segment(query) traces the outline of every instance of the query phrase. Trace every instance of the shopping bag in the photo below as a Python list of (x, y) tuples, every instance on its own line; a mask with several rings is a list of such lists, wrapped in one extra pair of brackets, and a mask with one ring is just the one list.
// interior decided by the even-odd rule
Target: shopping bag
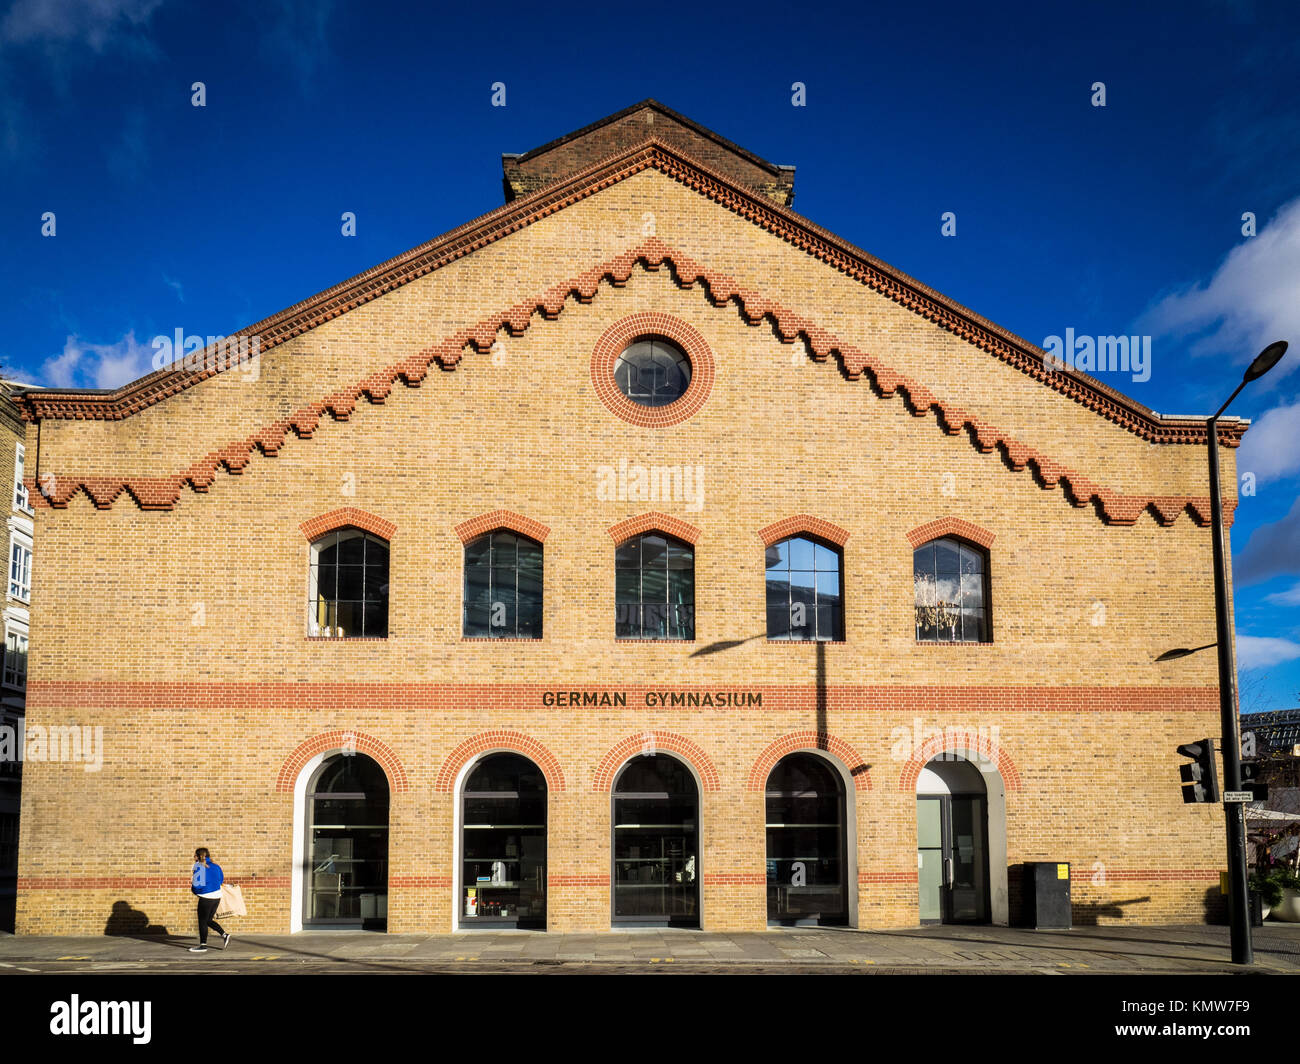
[(230, 916), (246, 916), (247, 914), (240, 887), (229, 883), (223, 883), (221, 887), (221, 900), (215, 915), (217, 919), (223, 919)]

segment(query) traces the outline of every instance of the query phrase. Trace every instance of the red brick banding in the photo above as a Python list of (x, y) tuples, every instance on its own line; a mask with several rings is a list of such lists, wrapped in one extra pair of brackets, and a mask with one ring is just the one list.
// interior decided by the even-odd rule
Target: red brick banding
[(390, 874), (388, 878), (389, 889), (404, 888), (446, 888), (453, 885), (452, 877), (444, 875), (396, 875)]
[(768, 778), (778, 762), (789, 754), (804, 751), (815, 753), (826, 752), (833, 754), (849, 769), (856, 791), (868, 791), (871, 787), (868, 766), (864, 757), (849, 743), (828, 733), (812, 731), (801, 731), (784, 735), (770, 743), (757, 758), (751, 768), (746, 785), (746, 790), (753, 792), (765, 791)]
[(994, 539), (994, 534), (970, 522), (955, 517), (947, 517), (918, 526), (907, 533), (906, 537), (910, 544), (915, 549), (932, 540), (948, 536), (954, 536), (974, 543), (986, 550), (990, 549)]
[(766, 872), (755, 872), (751, 871), (737, 872), (715, 872), (703, 871), (700, 877), (702, 883), (706, 885), (735, 885), (752, 886), (765, 885), (767, 881)]
[(930, 760), (944, 753), (973, 751), (996, 764), (1006, 791), (1020, 790), (1021, 784), (1020, 774), (1007, 752), (994, 744), (986, 734), (980, 734), (976, 728), (962, 729), (964, 736), (951, 734), (946, 727), (942, 736), (933, 736), (921, 744), (905, 763), (899, 777), (898, 789), (905, 792), (914, 790), (921, 770)]
[[(18, 890), (188, 890), (191, 880), (186, 876), (140, 875), (84, 875), (80, 876), (19, 876), (17, 882)], [(1221, 874), (1217, 868), (1145, 868), (1123, 869), (1107, 865), (1105, 872), (1106, 881), (1139, 882), (1163, 882), (1189, 880), (1218, 882)], [(231, 873), (227, 878), (246, 892), (267, 889), (288, 889), (293, 884), (288, 876), (260, 876), (253, 878)], [(452, 887), (452, 876), (389, 875), (389, 888)], [(609, 886), (609, 874), (576, 875), (572, 874), (547, 874), (548, 886)], [(918, 878), (914, 869), (895, 872), (858, 872), (859, 885), (902, 883), (916, 883)], [(766, 882), (765, 873), (740, 872), (736, 873), (707, 873), (701, 877), (705, 883), (751, 885)], [(1090, 887), (1094, 873), (1089, 866), (1071, 863), (1071, 882)]]
[(454, 526), (454, 530), (463, 543), (468, 543), (479, 536), (500, 528), (508, 529), (538, 542), (544, 542), (550, 531), (549, 527), (512, 511), (502, 509), (498, 509), (467, 520)]
[(308, 541), (313, 541), (325, 534), (340, 528), (355, 527), (371, 533), (386, 540), (391, 540), (396, 530), (396, 524), (354, 506), (337, 509), (308, 520), (299, 525), (300, 530)]
[(797, 514), (777, 521), (759, 530), (758, 535), (766, 548), (788, 537), (804, 534), (821, 539), (843, 548), (849, 536), (848, 531), (826, 520), (807, 514)]
[(859, 885), (880, 884), (910, 884), (918, 882), (918, 873), (915, 869), (895, 872), (879, 872), (859, 871), (858, 880)]
[[(628, 423), (645, 427), (664, 427), (680, 424), (701, 409), (711, 393), (715, 375), (715, 365), (711, 351), (701, 335), (693, 326), (671, 315), (651, 312), (641, 312), (622, 319), (608, 328), (597, 341), (590, 361), (590, 380), (597, 396), (606, 409)], [(667, 338), (683, 350), (691, 365), (691, 379), (684, 394), (670, 404), (658, 407), (641, 406), (624, 396), (615, 382), (614, 367), (617, 360), (630, 344), (639, 339), (657, 336)]]
[[(192, 881), (189, 876), (152, 875), (134, 875), (23, 876), (18, 879), (19, 889), (36, 890), (162, 890), (189, 890)], [(222, 865), (226, 880), (239, 886), (245, 892), (270, 888), (283, 889), (291, 886), (291, 876), (245, 876), (235, 871), (232, 865)]]
[(486, 752), (514, 752), (527, 757), (542, 771), (549, 791), (561, 792), (566, 789), (565, 777), (558, 758), (540, 741), (519, 731), (504, 729), (496, 729), (482, 732), (464, 741), (448, 754), (440, 767), (434, 787), (435, 793), (451, 793), (458, 775), (465, 766)]
[(382, 767), (388, 779), (391, 793), (401, 793), (410, 789), (406, 772), (398, 757), (386, 744), (374, 737), (360, 731), (334, 730), (317, 735), (301, 743), (281, 764), (274, 789), (278, 792), (293, 792), (297, 778), (306, 764), (318, 754), (340, 752), (345, 749), (353, 749), (370, 757)]
[(701, 531), (693, 525), (674, 517), (658, 512), (650, 512), (620, 521), (606, 530), (617, 545), (632, 537), (646, 532), (659, 531), (683, 541), (693, 546), (697, 543), (701, 535)]
[[(555, 684), (517, 684), (341, 681), (329, 682), (146, 681), (124, 680), (69, 681), (29, 678), (27, 715), (35, 709), (115, 711), (121, 709), (155, 709), (168, 706), (183, 707), (186, 712), (238, 709), (280, 712), (327, 712), (354, 703), (376, 712), (444, 714), (463, 706), (491, 702), (500, 712), (533, 711), (542, 707), (542, 694), (555, 689)], [(954, 713), (1157, 714), (1201, 714), (1218, 712), (1217, 686), (1095, 685), (1066, 686), (969, 684), (887, 684), (752, 684), (751, 689), (763, 693), (762, 706), (713, 708), (712, 712), (762, 716), (775, 712), (815, 713), (820, 703), (831, 713), (928, 715)], [(641, 684), (581, 684), (583, 691), (626, 691), (629, 705), (643, 706), (644, 694), (662, 689)], [(717, 684), (674, 684), (673, 691), (715, 691)], [(697, 716), (699, 708), (660, 706), (656, 712)], [(341, 737), (345, 731), (326, 733)]]
[(593, 776), (592, 790), (607, 793), (611, 791), (615, 775), (625, 762), (642, 753), (647, 752), (647, 736), (653, 736), (653, 751), (676, 755), (689, 763), (695, 770), (706, 792), (718, 791), (721, 787), (715, 764), (697, 744), (682, 736), (662, 730), (655, 730), (626, 737), (614, 746), (600, 761)]

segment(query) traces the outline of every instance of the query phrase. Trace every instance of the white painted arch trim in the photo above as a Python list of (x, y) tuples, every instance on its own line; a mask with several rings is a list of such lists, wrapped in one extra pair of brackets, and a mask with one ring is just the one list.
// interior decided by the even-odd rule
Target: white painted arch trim
[[(989, 866), (990, 918), (992, 925), (1009, 926), (1009, 904), (1005, 786), (994, 759), (981, 757), (971, 760), (950, 753), (935, 756), (948, 758), (950, 762), (961, 762), (979, 771), (984, 788), (986, 800), (987, 859)], [(928, 769), (928, 761), (917, 777), (917, 794), (942, 794), (949, 793), (946, 785), (936, 773)]]

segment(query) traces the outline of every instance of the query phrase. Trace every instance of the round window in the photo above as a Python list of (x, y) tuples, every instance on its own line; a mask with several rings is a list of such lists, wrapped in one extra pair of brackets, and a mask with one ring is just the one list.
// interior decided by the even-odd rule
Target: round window
[(615, 382), (625, 397), (641, 406), (654, 407), (666, 406), (680, 398), (690, 385), (692, 371), (691, 364), (683, 351), (674, 344), (660, 337), (645, 337), (637, 340), (622, 353), (614, 365)]

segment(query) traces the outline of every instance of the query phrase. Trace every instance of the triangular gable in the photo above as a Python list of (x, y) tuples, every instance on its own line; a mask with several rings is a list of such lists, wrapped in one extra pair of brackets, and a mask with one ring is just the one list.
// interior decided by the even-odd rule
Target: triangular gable
[[(935, 412), (937, 425), (946, 435), (966, 434), (979, 453), (1000, 453), (1010, 473), (1033, 467), (1036, 482), (1048, 490), (1061, 483), (1066, 501), (1075, 507), (1092, 507), (1107, 524), (1132, 525), (1147, 511), (1162, 525), (1171, 525), (1185, 509), (1200, 526), (1209, 522), (1208, 497), (1130, 495), (1103, 486), (948, 401), (806, 317), (675, 250), (654, 236), (632, 249), (534, 297), (509, 307), (355, 383), (206, 455), (184, 471), (166, 476), (81, 476), (59, 472), (47, 496), (40, 494), (35, 478), (28, 478), (30, 495), (39, 504), (63, 509), (78, 491), (84, 491), (98, 509), (108, 509), (125, 490), (142, 509), (172, 509), (185, 486), (206, 494), (221, 468), (238, 475), (257, 453), (277, 455), (293, 432), (299, 439), (311, 438), (327, 414), (336, 421), (348, 421), (362, 398), (381, 405), (398, 383), (418, 387), (435, 362), (448, 371), (460, 363), (466, 350), (488, 354), (501, 329), (518, 337), (538, 321), (555, 321), (573, 297), (579, 305), (592, 303), (602, 285), (625, 286), (639, 267), (652, 271), (668, 266), (680, 288), (698, 288), (715, 307), (734, 305), (741, 320), (753, 326), (767, 319), (781, 343), (803, 343), (812, 359), (822, 363), (834, 354), (850, 382), (867, 375), (882, 399), (900, 395), (910, 412), (920, 418)], [(1225, 500), (1225, 518), (1230, 521), (1236, 500)]]
[[(646, 169), (653, 167), (890, 299), (1151, 443), (1205, 444), (1207, 427), (1201, 418), (1165, 417), (1085, 374), (1048, 368), (1043, 350), (758, 193), (738, 186), (724, 175), (652, 137), (569, 178), (506, 205), (239, 332), (235, 338), (258, 335), (262, 353), (313, 328)], [(12, 395), (27, 421), (51, 418), (115, 420), (125, 418), (222, 371), (220, 358), (213, 359), (218, 367), (190, 373), (164, 369), (109, 393), (71, 390), (35, 389)], [(1227, 417), (1219, 422), (1219, 438), (1225, 446), (1237, 447), (1248, 423)]]

